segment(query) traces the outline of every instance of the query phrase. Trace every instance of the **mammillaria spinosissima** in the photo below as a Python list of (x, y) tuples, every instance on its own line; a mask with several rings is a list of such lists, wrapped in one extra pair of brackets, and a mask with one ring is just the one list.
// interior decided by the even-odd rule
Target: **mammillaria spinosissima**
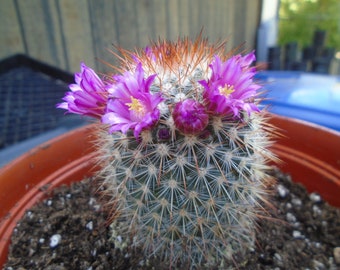
[(71, 92), (67, 93), (59, 107), (74, 113), (98, 117), (103, 124), (98, 141), (98, 152), (101, 169), (99, 173), (106, 198), (111, 208), (112, 222), (119, 225), (119, 239), (130, 240), (130, 246), (141, 247), (147, 257), (156, 256), (167, 262), (170, 267), (182, 263), (193, 267), (201, 265), (215, 265), (242, 253), (253, 246), (257, 218), (263, 215), (271, 179), (267, 176), (268, 161), (274, 158), (269, 149), (272, 128), (266, 122), (266, 113), (259, 109), (259, 86), (254, 80), (256, 69), (251, 65), (255, 60), (254, 52), (245, 55), (225, 53), (224, 43), (212, 45), (199, 36), (196, 40), (180, 39), (176, 42), (160, 41), (145, 49), (131, 52), (120, 49), (120, 58), (119, 74), (100, 79), (92, 69), (81, 63), (81, 73), (75, 75), (76, 83), (70, 86)]

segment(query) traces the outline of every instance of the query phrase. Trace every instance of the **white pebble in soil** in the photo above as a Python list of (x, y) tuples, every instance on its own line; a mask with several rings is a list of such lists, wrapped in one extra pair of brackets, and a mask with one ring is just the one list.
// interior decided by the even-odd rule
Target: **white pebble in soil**
[(279, 195), (281, 198), (285, 198), (289, 193), (289, 192), (284, 186), (279, 184), (277, 187), (277, 191)]
[(46, 203), (47, 206), (51, 206), (53, 202), (52, 200), (47, 200)]
[(288, 202), (287, 204), (286, 202), (286, 209), (289, 209), (287, 210), (292, 209), (292, 204)]
[(320, 242), (313, 242), (313, 243), (316, 248), (321, 248), (321, 246), (322, 246)]
[(294, 206), (298, 208), (300, 208), (302, 205), (302, 201), (298, 198), (293, 198), (291, 201)]
[(294, 230), (293, 233), (293, 237), (296, 239), (301, 239), (305, 237), (301, 234), (301, 232), (300, 231)]
[(31, 211), (27, 211), (26, 216), (31, 219), (32, 219), (34, 215)]
[(93, 221), (89, 221), (86, 225), (86, 228), (91, 231), (93, 230)]
[(322, 210), (316, 205), (313, 205), (312, 210), (313, 208), (313, 212), (315, 216), (318, 216), (322, 214)]
[(89, 200), (88, 204), (93, 207), (94, 210), (97, 211), (100, 209), (100, 204), (98, 204), (96, 199), (92, 197), (89, 199)]
[(323, 263), (316, 260), (313, 260), (313, 263), (314, 269), (319, 270), (326, 270), (326, 267)]
[(292, 223), (296, 222), (296, 218), (292, 213), (288, 212), (286, 215), (286, 220), (291, 223)]
[(96, 199), (92, 197), (88, 200), (90, 201), (87, 203), (91, 206), (94, 206), (92, 205), (96, 204)]
[(51, 236), (50, 241), (50, 247), (53, 248), (57, 247), (60, 244), (61, 240), (61, 235), (59, 234), (55, 234)]
[(322, 199), (320, 195), (316, 193), (311, 193), (309, 196), (310, 200), (316, 203), (318, 203), (322, 201)]

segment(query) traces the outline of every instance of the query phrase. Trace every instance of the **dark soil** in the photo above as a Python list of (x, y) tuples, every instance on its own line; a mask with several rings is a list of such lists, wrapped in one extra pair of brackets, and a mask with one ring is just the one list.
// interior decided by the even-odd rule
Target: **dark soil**
[[(3, 269), (8, 270), (42, 269), (49, 270), (81, 269), (88, 270), (113, 269), (162, 269), (162, 263), (158, 261), (146, 266), (146, 260), (141, 256), (141, 252), (129, 250), (122, 252), (114, 248), (113, 244), (109, 240), (110, 232), (107, 226), (105, 214), (94, 191), (94, 186), (90, 178), (69, 187), (64, 186), (55, 190), (49, 199), (45, 200), (28, 211), (23, 219), (17, 226), (13, 234), (8, 261)], [(305, 269), (329, 269), (333, 270), (340, 269), (340, 209), (333, 208), (323, 201), (317, 193), (308, 194), (302, 186), (291, 182), (290, 177), (279, 172), (275, 172), (278, 182), (277, 191), (273, 203), (276, 211), (272, 213), (276, 220), (267, 219), (260, 221), (257, 237), (257, 247), (249, 253), (245, 262), (238, 262), (236, 269)]]

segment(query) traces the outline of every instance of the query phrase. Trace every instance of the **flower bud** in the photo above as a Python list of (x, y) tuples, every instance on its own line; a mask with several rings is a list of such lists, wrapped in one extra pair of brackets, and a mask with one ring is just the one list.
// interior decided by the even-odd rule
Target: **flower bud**
[(196, 134), (204, 130), (208, 124), (209, 118), (205, 108), (202, 104), (195, 100), (191, 99), (187, 99), (177, 103), (173, 111), (173, 117), (176, 128), (181, 132), (185, 134)]

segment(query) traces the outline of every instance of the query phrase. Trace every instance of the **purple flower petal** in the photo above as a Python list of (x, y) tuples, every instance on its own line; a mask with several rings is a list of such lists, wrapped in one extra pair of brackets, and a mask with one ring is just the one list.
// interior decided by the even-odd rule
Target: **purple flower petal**
[(100, 118), (104, 113), (105, 108), (108, 94), (104, 83), (92, 69), (88, 67), (83, 63), (81, 63), (81, 72), (75, 74), (75, 84), (70, 84), (69, 87), (71, 91), (67, 92), (63, 98), (64, 102), (57, 104), (57, 108), (65, 109), (72, 113), (91, 116), (93, 117)]
[(212, 74), (209, 80), (204, 80), (199, 82), (204, 88), (203, 96), (207, 102), (208, 110), (211, 113), (225, 116), (230, 115), (235, 118), (239, 118), (241, 110), (250, 114), (255, 111), (260, 111), (253, 102), (254, 99), (260, 86), (253, 82), (253, 77), (255, 74), (255, 70), (250, 66), (255, 59), (254, 51), (253, 52), (244, 56), (238, 55), (232, 57), (223, 63), (220, 58), (216, 56), (210, 66)]
[(110, 125), (110, 132), (119, 131), (125, 133), (130, 129), (134, 130), (134, 135), (137, 139), (142, 130), (152, 127), (159, 119), (160, 115), (157, 105), (163, 100), (160, 94), (151, 94), (149, 89), (156, 75), (152, 75), (145, 79), (144, 76), (144, 71), (141, 64), (139, 62), (134, 73), (126, 72), (122, 75), (114, 76), (115, 82), (108, 90), (110, 94), (106, 112), (102, 118), (102, 122)]

